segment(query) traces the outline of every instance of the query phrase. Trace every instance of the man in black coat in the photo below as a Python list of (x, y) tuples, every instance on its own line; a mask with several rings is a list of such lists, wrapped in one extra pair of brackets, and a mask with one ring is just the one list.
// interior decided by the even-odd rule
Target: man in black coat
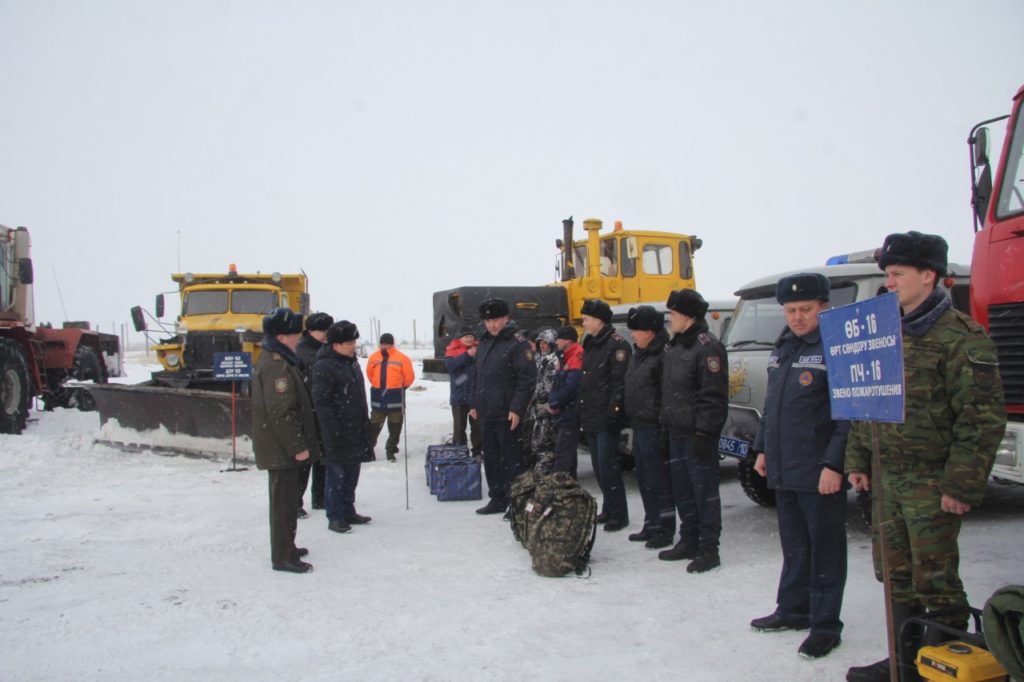
[(319, 351), (313, 367), (313, 400), (323, 441), (326, 470), (325, 503), (328, 528), (335, 532), (346, 533), (351, 531), (351, 525), (370, 523), (370, 517), (357, 514), (355, 507), (355, 494), (362, 462), (369, 461), (371, 449), (369, 434), (370, 425), (364, 378), (355, 353), (356, 344), (359, 334), (355, 325), (345, 320), (331, 325), (327, 332), (327, 344)]
[(663, 456), (659, 428), (663, 353), (668, 340), (663, 313), (648, 305), (642, 305), (628, 310), (627, 323), (634, 341), (634, 349), (625, 378), (625, 413), (632, 430), (632, 448), (636, 464), (635, 473), (645, 512), (644, 526), (640, 532), (629, 535), (629, 541), (644, 542), (647, 548), (656, 549), (672, 544), (676, 526), (676, 514), (669, 484), (668, 464)]
[(801, 630), (810, 627), (810, 633), (798, 650), (806, 658), (821, 658), (840, 644), (843, 625), (840, 615), (847, 571), (846, 500), (843, 472), (849, 422), (831, 419), (829, 382), (817, 314), (828, 308), (830, 281), (822, 274), (802, 273), (780, 279), (775, 296), (783, 308), (787, 326), (769, 359), (765, 406), (753, 447), (757, 455), (754, 468), (776, 492), (779, 534), (783, 552), (783, 565), (777, 593), (776, 612), (750, 622), (757, 631)]
[(536, 365), (529, 345), (510, 323), (508, 303), (500, 299), (488, 299), (479, 306), (479, 314), (487, 329), (477, 347), (474, 369), (474, 382), (469, 414), (482, 425), (482, 433), (485, 474), (489, 491), (489, 503), (476, 511), (480, 514), (502, 513), (507, 509), (509, 485), (523, 464), (523, 451), (517, 432), (533, 392), (536, 376)]
[[(312, 391), (312, 369), (317, 354), (326, 341), (326, 331), (333, 324), (334, 320), (329, 314), (321, 312), (315, 312), (306, 317), (305, 324), (305, 329), (294, 351), (301, 361), (308, 390)], [(325, 468), (322, 461), (314, 461), (304, 469), (301, 485), (301, 490), (304, 495), (309, 483), (311, 472), (312, 478), (311, 505), (313, 509), (324, 509)], [(309, 515), (300, 507), (299, 518), (304, 518)]]
[(610, 532), (618, 531), (628, 526), (629, 522), (626, 494), (619, 463), (618, 439), (624, 422), (624, 384), (631, 351), (628, 342), (616, 332), (610, 323), (612, 314), (608, 304), (601, 300), (587, 299), (581, 307), (582, 325), (586, 333), (583, 343), (583, 363), (578, 405), (580, 423), (590, 449), (592, 465), (602, 493), (602, 509), (597, 521), (604, 523), (604, 530)]
[(671, 483), (674, 500), (680, 519), (680, 539), (674, 547), (659, 554), (659, 560), (693, 559), (686, 567), (689, 573), (702, 573), (720, 565), (719, 546), (721, 527), (721, 503), (719, 495), (719, 460), (717, 444), (728, 411), (728, 368), (725, 348), (709, 330), (705, 318), (708, 304), (699, 293), (691, 289), (672, 291), (667, 302), (672, 338), (666, 349), (663, 360), (661, 424), (669, 433)]

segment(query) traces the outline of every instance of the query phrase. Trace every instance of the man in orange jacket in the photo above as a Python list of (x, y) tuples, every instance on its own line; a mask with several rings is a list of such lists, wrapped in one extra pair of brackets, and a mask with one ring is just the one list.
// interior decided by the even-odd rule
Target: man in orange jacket
[(396, 455), (404, 417), (404, 390), (413, 384), (415, 377), (411, 361), (407, 356), (394, 347), (394, 336), (389, 333), (383, 333), (380, 338), (378, 350), (371, 355), (367, 364), (367, 375), (370, 383), (371, 413), (370, 417), (372, 446), (375, 447), (385, 421), (387, 422), (389, 434), (385, 448), (388, 462), (396, 462)]

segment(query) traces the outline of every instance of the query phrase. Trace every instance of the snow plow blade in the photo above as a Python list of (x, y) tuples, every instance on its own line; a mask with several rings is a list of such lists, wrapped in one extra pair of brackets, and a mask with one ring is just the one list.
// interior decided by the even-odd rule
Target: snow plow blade
[[(165, 430), (171, 434), (204, 438), (231, 440), (232, 434), (232, 393), (186, 388), (172, 388), (151, 383), (130, 385), (116, 384), (79, 384), (78, 386), (89, 391), (95, 400), (102, 426), (113, 420), (122, 428), (141, 432)], [(248, 396), (235, 394), (235, 434), (239, 437), (249, 435), (251, 430), (251, 410)]]

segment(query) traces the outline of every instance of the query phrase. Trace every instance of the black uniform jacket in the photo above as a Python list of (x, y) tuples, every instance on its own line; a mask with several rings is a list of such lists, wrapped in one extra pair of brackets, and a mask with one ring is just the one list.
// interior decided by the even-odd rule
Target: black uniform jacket
[(787, 329), (779, 339), (769, 359), (765, 406), (753, 446), (754, 452), (765, 452), (768, 485), (773, 488), (804, 492), (817, 492), (821, 470), (826, 466), (842, 474), (849, 421), (833, 421), (831, 417), (828, 379), (820, 333), (817, 329), (800, 338)]
[(510, 324), (501, 330), (496, 337), (486, 332), (480, 339), (475, 358), (473, 392), (470, 403), (471, 408), (476, 409), (478, 419), (483, 420), (507, 419), (508, 413), (513, 412), (521, 417), (525, 416), (527, 406), (534, 391), (536, 378), (536, 366), (530, 346), (522, 336), (516, 333), (515, 327)]
[(316, 339), (311, 336), (308, 331), (303, 333), (294, 353), (299, 357), (306, 380), (307, 384), (311, 391), (311, 382), (312, 368), (318, 352), (324, 345)]
[(339, 464), (368, 461), (370, 452), (369, 429), (369, 420), (364, 378), (356, 357), (348, 357), (336, 353), (330, 345), (325, 345), (317, 354), (312, 373), (313, 389), (313, 399), (324, 445), (324, 461), (330, 464)]
[(677, 435), (699, 435), (717, 438), (724, 424), (728, 409), (728, 366), (725, 348), (709, 330), (705, 320), (699, 319), (683, 333), (674, 335), (666, 348), (663, 359), (661, 425), (671, 433)]
[(667, 332), (662, 328), (644, 349), (634, 346), (634, 350), (625, 379), (625, 412), (631, 427), (657, 426), (660, 416), (662, 368), (662, 358), (668, 338)]
[(587, 335), (583, 341), (583, 366), (578, 405), (578, 411), (581, 428), (586, 432), (599, 432), (620, 426), (624, 418), (623, 408), (625, 389), (625, 378), (631, 352), (629, 343), (615, 332), (615, 328), (607, 324), (595, 336)]
[[(258, 468), (272, 470), (301, 467), (320, 457), (320, 447), (312, 401), (296, 356), (275, 339), (268, 338), (263, 341), (262, 351), (254, 369), (250, 387), (252, 419), (251, 434), (255, 458)], [(294, 455), (309, 449), (310, 459), (300, 462), (295, 460)]]

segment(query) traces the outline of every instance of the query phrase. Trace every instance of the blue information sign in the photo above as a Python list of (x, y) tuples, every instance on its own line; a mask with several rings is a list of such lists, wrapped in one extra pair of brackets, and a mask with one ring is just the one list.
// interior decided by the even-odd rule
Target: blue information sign
[(826, 364), (828, 370), (832, 415), (833, 419), (902, 423), (904, 419), (904, 378), (901, 318), (896, 293), (887, 294), (826, 311), (818, 315)]
[(248, 352), (214, 352), (213, 357), (213, 371), (215, 379), (230, 380), (250, 380), (252, 372), (252, 354)]

